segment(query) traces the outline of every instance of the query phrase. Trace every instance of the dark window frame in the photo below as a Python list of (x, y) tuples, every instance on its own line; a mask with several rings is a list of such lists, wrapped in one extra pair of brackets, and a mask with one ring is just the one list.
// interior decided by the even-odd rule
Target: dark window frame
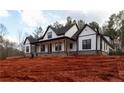
[(84, 39), (86, 40), (82, 40), (82, 49), (91, 49), (91, 39)]

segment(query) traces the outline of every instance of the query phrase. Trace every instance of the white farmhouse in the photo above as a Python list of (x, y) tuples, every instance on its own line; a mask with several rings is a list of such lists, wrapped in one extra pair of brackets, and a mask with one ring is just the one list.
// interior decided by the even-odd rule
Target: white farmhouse
[(87, 23), (80, 31), (76, 23), (71, 25), (67, 25), (63, 27), (59, 28), (55, 28), (51, 26), (48, 26), (47, 29), (42, 37), (38, 39), (33, 38), (32, 36), (26, 37), (26, 38), (24, 42), (25, 47), (25, 51), (26, 55), (34, 54), (39, 55), (85, 55), (89, 54), (104, 55), (109, 54), (109, 52), (113, 49), (112, 45), (112, 41), (110, 37), (106, 36), (105, 36), (101, 34), (97, 31), (93, 30), (92, 27), (90, 27)]

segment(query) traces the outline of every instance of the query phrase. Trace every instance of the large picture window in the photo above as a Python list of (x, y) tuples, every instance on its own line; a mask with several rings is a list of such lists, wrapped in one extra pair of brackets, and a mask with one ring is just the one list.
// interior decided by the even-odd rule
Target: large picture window
[(48, 38), (52, 38), (52, 32), (49, 32), (48, 34)]
[(26, 52), (29, 53), (29, 46), (26, 46)]
[(86, 39), (88, 40), (83, 40), (82, 43), (82, 49), (91, 49), (91, 39)]

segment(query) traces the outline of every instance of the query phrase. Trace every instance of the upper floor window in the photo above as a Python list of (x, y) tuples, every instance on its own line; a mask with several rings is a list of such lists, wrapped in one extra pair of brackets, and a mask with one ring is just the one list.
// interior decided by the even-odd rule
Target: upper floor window
[(50, 38), (52, 38), (52, 32), (48, 32), (48, 33), (47, 37)]
[(83, 40), (82, 43), (82, 49), (91, 49), (91, 39), (86, 39), (88, 40)]

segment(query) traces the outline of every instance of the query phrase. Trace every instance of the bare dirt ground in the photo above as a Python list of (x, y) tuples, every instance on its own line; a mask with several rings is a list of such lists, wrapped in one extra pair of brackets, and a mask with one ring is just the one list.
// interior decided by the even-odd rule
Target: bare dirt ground
[(124, 81), (124, 56), (71, 56), (67, 57), (37, 57), (32, 59), (28, 58), (16, 58), (4, 60), (0, 60), (0, 81), (2, 82), (6, 81), (13, 82), (74, 82), (98, 82), (119, 82)]

